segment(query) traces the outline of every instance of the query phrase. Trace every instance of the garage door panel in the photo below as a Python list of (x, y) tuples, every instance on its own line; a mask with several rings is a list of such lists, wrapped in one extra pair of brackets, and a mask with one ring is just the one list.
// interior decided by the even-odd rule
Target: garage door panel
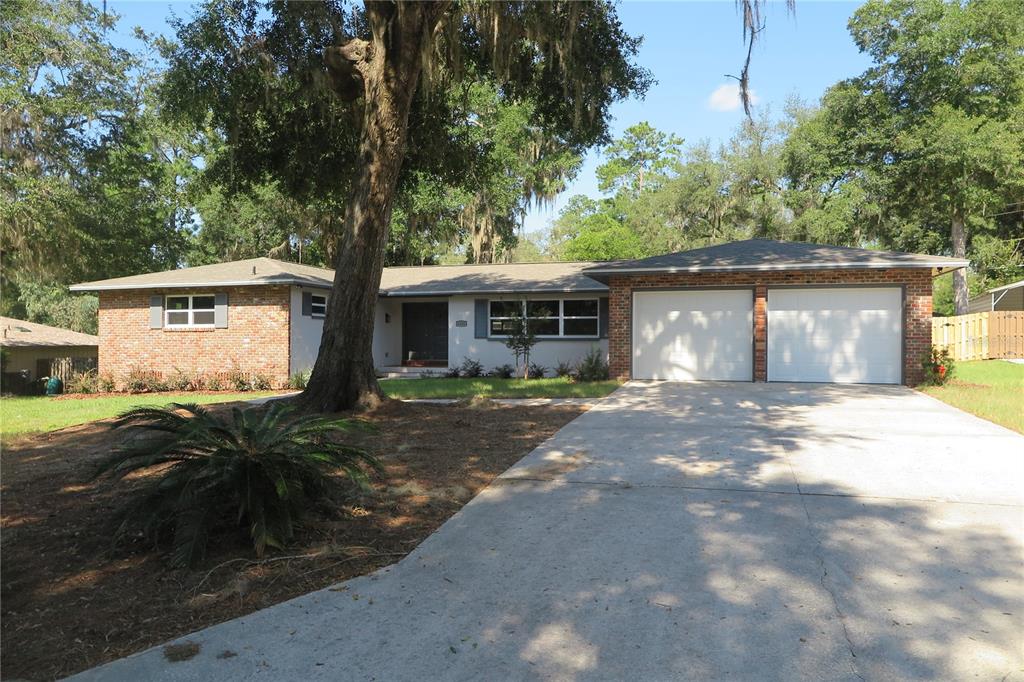
[(709, 290), (695, 291), (640, 292), (636, 294), (634, 304), (634, 377), (640, 379), (671, 380), (729, 380), (750, 381), (752, 373), (752, 293), (748, 290)]
[(900, 383), (902, 353), (901, 330), (902, 325), (901, 290), (897, 288), (776, 289), (768, 291), (768, 380), (773, 381), (792, 381), (858, 383)]

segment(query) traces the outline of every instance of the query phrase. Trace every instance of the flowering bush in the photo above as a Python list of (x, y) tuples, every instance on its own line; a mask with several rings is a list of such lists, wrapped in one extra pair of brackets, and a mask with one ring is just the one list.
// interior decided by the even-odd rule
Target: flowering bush
[(942, 385), (952, 378), (954, 371), (954, 362), (948, 350), (938, 348), (933, 346), (930, 351), (925, 357), (922, 363), (925, 373), (925, 382), (931, 385)]

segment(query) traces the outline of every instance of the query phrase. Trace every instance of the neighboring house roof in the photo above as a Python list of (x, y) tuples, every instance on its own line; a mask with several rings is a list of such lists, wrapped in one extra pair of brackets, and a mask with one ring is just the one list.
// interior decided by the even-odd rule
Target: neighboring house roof
[(755, 239), (728, 243), (642, 259), (597, 264), (586, 271), (590, 276), (604, 280), (612, 274), (651, 272), (705, 272), (738, 271), (805, 270), (849, 268), (928, 268), (943, 271), (967, 267), (968, 260), (945, 257), (805, 243)]
[(75, 284), (69, 288), (73, 291), (90, 291), (165, 288), (182, 288), (224, 286), (249, 286), (273, 284), (294, 284), (329, 288), (333, 280), (333, 270), (266, 258), (254, 258), (229, 262)]
[(1024, 310), (1024, 280), (993, 288), (970, 298), (968, 302), (967, 313), (1003, 311), (1015, 311)]
[(1016, 282), (990, 289), (985, 293), (991, 294), (1006, 291), (1017, 288), (1024, 287), (1024, 279)]
[(99, 337), (69, 330), (0, 316), (0, 346), (7, 347), (40, 347), (99, 346)]
[(570, 292), (607, 292), (607, 286), (582, 273), (587, 268), (593, 266), (594, 262), (548, 262), (544, 263), (523, 263), (474, 265), (389, 267), (384, 269), (380, 290), (381, 296), (407, 296), (499, 293)]
[[(558, 262), (472, 265), (387, 267), (383, 271), (380, 292), (381, 296), (418, 296), (491, 293), (606, 291), (607, 286), (581, 273), (593, 262), (575, 263)], [(220, 264), (203, 266), (76, 284), (70, 287), (72, 291), (92, 291), (113, 290), (290, 284), (330, 289), (334, 275), (332, 270), (265, 258), (256, 258)]]

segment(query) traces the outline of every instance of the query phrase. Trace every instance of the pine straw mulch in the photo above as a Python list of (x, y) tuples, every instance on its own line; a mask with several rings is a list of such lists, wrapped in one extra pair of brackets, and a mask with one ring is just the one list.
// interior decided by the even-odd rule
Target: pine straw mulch
[(378, 428), (353, 437), (379, 457), (386, 471), (371, 496), (347, 497), (306, 518), (299, 535), (289, 548), (256, 563), (244, 532), (228, 531), (210, 541), (210, 554), (197, 569), (167, 569), (161, 553), (147, 542), (111, 547), (111, 514), (123, 502), (130, 484), (90, 480), (96, 463), (122, 435), (107, 428), (110, 422), (96, 422), (5, 443), (0, 461), (2, 573), (2, 613), (0, 627), (4, 678), (57, 679), (182, 635), (398, 562), (500, 473), (584, 410), (575, 406), (510, 407), (487, 404), (435, 405), (388, 401), (362, 416)]

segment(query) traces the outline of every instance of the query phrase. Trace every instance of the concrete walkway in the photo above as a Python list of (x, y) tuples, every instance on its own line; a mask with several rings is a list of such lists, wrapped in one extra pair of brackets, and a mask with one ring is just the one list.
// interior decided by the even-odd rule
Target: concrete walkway
[(571, 423), (501, 477), (398, 565), (183, 638), (201, 647), (192, 660), (168, 663), (160, 647), (85, 673), (80, 679), (99, 680), (535, 680), (754, 680), (1023, 679), (1024, 607), (1024, 437), (904, 388), (758, 384), (630, 384)]

